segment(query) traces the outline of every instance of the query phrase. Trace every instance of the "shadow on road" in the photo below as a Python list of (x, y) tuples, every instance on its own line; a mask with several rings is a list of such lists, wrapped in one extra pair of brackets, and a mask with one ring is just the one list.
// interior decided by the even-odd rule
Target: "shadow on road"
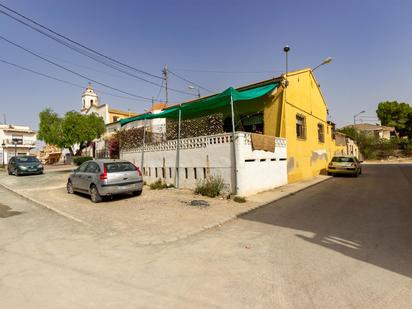
[[(412, 165), (369, 165), (364, 167), (364, 174), (357, 178), (339, 177), (308, 189), (288, 198), (270, 204), (262, 208), (243, 216), (242, 219), (303, 231), (295, 233), (297, 241), (303, 240), (338, 252), (350, 257), (403, 275), (412, 278)], [(307, 235), (313, 233), (313, 238)]]
[(0, 203), (0, 218), (6, 218), (22, 214), (22, 212), (16, 211), (12, 211), (10, 207), (7, 206)]

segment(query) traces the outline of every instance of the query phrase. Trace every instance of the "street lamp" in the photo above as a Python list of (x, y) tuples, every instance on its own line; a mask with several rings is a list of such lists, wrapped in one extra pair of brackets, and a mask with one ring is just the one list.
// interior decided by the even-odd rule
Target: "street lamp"
[(201, 97), (200, 90), (199, 88), (192, 86), (194, 85), (189, 85), (188, 88), (193, 90), (197, 90), (198, 99), (199, 98)]
[(357, 117), (361, 114), (366, 112), (364, 110), (360, 112), (353, 116), (354, 122), (354, 129), (356, 125), (356, 117)]
[(312, 68), (312, 72), (316, 70), (318, 68), (323, 65), (328, 64), (332, 62), (332, 57), (326, 57), (328, 58), (324, 59), (324, 61), (318, 65), (313, 69)]

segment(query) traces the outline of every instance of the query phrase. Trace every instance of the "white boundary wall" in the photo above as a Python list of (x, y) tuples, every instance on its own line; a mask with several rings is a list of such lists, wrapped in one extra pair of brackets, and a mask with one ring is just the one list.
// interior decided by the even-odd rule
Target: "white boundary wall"
[[(223, 178), (228, 191), (233, 191), (234, 178), (232, 144), (232, 133), (226, 133), (217, 135), (181, 139), (180, 148), (179, 187), (183, 188), (194, 189), (198, 181), (210, 175), (218, 175)], [(235, 145), (237, 168), (237, 195), (246, 196), (287, 184), (286, 139), (276, 138), (276, 149), (274, 153), (260, 150), (253, 151), (251, 145), (251, 133), (235, 132)], [(144, 174), (144, 178), (147, 183), (151, 183), (160, 178), (168, 184), (176, 184), (177, 140), (172, 140), (161, 143), (144, 145), (144, 165), (142, 169), (141, 165), (142, 149), (138, 148), (121, 152), (120, 157), (130, 161), (141, 168)]]

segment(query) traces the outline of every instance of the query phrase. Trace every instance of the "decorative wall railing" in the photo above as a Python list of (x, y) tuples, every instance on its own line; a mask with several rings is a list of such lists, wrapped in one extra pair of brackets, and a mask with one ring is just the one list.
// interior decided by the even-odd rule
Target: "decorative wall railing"
[[(214, 135), (189, 138), (185, 138), (180, 140), (180, 149), (192, 149), (205, 148), (210, 145), (221, 144), (229, 144), (232, 140), (232, 135), (233, 134), (229, 133)], [(147, 144), (143, 147), (142, 146), (127, 150), (121, 152), (141, 152), (143, 148), (145, 152), (156, 151), (177, 150), (178, 140), (170, 140), (162, 142), (159, 143)]]

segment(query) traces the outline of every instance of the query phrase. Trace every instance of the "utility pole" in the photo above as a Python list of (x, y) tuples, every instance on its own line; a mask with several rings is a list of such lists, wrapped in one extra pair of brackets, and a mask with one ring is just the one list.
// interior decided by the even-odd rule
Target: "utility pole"
[(165, 81), (165, 83), (166, 105), (168, 104), (168, 69), (167, 65), (165, 65), (163, 70), (162, 71), (163, 76)]

